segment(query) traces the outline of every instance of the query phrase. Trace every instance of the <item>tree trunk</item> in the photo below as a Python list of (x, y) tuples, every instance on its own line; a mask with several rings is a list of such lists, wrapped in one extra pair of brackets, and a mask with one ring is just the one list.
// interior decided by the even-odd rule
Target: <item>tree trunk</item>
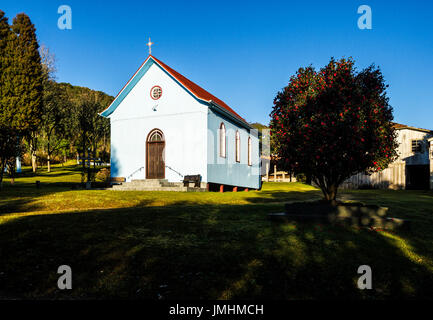
[(337, 203), (336, 198), (338, 189), (338, 185), (334, 184), (330, 184), (326, 190), (322, 190), (324, 194), (325, 198), (325, 200), (329, 202), (333, 205), (336, 205)]
[(47, 172), (50, 173), (51, 171), (51, 166), (50, 155), (48, 152), (47, 159)]
[(5, 163), (3, 161), (0, 165), (0, 190), (2, 189), (3, 181), (4, 171), (5, 167)]
[[(85, 151), (84, 152), (83, 150), (82, 157), (82, 170), (85, 175), (86, 158)], [(84, 150), (84, 148), (82, 149)]]
[(32, 167), (33, 173), (35, 173), (37, 169), (36, 156), (35, 152), (32, 151), (31, 154)]
[(85, 153), (86, 147), (86, 143), (85, 138), (86, 132), (83, 132), (82, 145), (82, 156), (82, 176), (84, 180), (82, 181), (85, 182), (85, 175), (86, 167), (85, 169), (86, 163), (86, 151)]
[(10, 178), (10, 182), (12, 186), (13, 185), (15, 181), (16, 165), (16, 159), (14, 156), (13, 158), (9, 160), (7, 164), (8, 168), (8, 173)]
[(29, 140), (30, 148), (31, 160), (32, 166), (32, 170), (34, 174), (37, 170), (36, 147), (35, 138), (31, 135)]
[(50, 173), (51, 171), (51, 157), (50, 157), (52, 150), (50, 148), (50, 141), (48, 137), (47, 152), (47, 172)]

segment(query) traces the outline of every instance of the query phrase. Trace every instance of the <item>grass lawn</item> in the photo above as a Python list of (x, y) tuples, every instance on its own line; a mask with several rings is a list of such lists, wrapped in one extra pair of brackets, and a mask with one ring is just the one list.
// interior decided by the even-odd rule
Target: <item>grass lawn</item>
[[(387, 206), (392, 216), (413, 220), (412, 230), (408, 232), (377, 232), (346, 227), (274, 223), (266, 219), (267, 213), (283, 211), (284, 203), (290, 201), (318, 199), (321, 195), (318, 189), (298, 183), (266, 183), (261, 191), (230, 193), (193, 193), (85, 190), (72, 190), (72, 186), (81, 181), (78, 169), (71, 163), (67, 166), (55, 166), (50, 174), (41, 172), (35, 177), (27, 167), (12, 186), (7, 178), (0, 193), (0, 298), (90, 299), (95, 298), (146, 298), (159, 299), (182, 298), (226, 299), (241, 298), (300, 299), (334, 298), (351, 299), (433, 298), (433, 193), (420, 191), (362, 190), (340, 192), (340, 199)], [(57, 268), (64, 264), (71, 266), (73, 274), (73, 290), (57, 290)], [(358, 266), (365, 264), (371, 266), (373, 273), (373, 290), (357, 290)], [(42, 182), (40, 190), (35, 188), (36, 179)]]

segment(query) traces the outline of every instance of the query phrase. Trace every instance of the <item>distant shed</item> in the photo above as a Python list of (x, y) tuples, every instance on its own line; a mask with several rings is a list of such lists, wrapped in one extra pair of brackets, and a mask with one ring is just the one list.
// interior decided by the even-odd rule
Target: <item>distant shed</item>
[(399, 156), (388, 168), (380, 172), (369, 175), (362, 173), (353, 176), (345, 181), (342, 186), (343, 188), (354, 189), (366, 187), (371, 187), (385, 189), (433, 189), (433, 156), (431, 141), (433, 141), (433, 131), (395, 123), (394, 126), (397, 131), (397, 139), (399, 146), (397, 151)]

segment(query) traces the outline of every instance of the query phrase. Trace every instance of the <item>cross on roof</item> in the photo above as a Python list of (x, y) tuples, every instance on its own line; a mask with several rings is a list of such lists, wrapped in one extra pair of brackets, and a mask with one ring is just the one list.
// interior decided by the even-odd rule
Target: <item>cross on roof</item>
[(151, 46), (155, 43), (151, 42), (151, 38), (149, 36), (149, 42), (146, 44), (149, 48), (149, 55), (151, 55)]

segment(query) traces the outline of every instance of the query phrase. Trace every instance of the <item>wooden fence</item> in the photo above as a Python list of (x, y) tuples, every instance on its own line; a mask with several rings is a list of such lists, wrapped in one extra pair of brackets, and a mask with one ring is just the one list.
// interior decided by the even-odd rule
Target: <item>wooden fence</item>
[(386, 169), (380, 172), (373, 173), (372, 175), (368, 175), (361, 173), (353, 176), (345, 181), (340, 188), (347, 189), (369, 188), (368, 187), (383, 189), (404, 189), (406, 183), (405, 162), (394, 162)]

